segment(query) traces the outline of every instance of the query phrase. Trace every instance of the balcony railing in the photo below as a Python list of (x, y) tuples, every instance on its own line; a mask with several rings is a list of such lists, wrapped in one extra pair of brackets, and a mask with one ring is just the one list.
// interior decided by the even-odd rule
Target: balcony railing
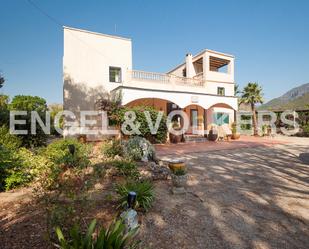
[(131, 78), (136, 80), (151, 81), (156, 81), (164, 83), (168, 83), (170, 79), (169, 76), (170, 75), (165, 74), (149, 72), (133, 70), (128, 72), (131, 73)]
[(128, 71), (129, 80), (130, 79), (136, 81), (142, 81), (166, 84), (173, 84), (187, 86), (195, 86), (202, 87), (204, 84), (203, 73), (201, 73), (192, 78), (181, 77), (173, 75), (167, 74), (158, 73), (141, 71), (135, 70)]

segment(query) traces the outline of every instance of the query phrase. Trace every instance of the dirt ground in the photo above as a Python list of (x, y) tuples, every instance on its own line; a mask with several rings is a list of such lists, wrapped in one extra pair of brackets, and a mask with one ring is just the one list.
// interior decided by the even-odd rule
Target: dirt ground
[[(170, 181), (164, 181), (156, 182), (156, 200), (152, 209), (145, 215), (140, 214), (141, 222), (141, 228), (139, 236), (142, 240), (142, 248), (149, 248), (176, 249), (180, 248), (191, 249), (219, 248), (309, 248), (309, 166), (301, 162), (298, 157), (299, 153), (309, 152), (309, 140), (303, 139), (286, 144), (278, 144), (271, 147), (265, 146), (201, 152), (184, 155), (188, 166), (189, 180), (186, 194), (180, 195), (172, 195), (170, 191), (171, 185)], [(23, 190), (25, 194), (20, 190), (12, 194), (0, 193), (0, 248), (47, 248), (43, 233), (44, 221), (39, 207), (31, 204), (29, 196), (29, 190)], [(107, 206), (106, 202), (99, 202), (93, 214), (97, 216), (101, 211), (101, 216), (112, 216), (113, 207)], [(162, 159), (167, 159), (172, 156), (167, 156)]]

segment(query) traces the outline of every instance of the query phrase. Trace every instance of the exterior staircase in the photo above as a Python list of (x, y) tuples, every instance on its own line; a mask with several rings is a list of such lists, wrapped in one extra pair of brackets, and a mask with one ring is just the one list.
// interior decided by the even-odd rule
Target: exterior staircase
[(185, 142), (191, 142), (193, 143), (204, 142), (208, 141), (207, 138), (203, 137), (205, 136), (199, 135), (185, 135)]

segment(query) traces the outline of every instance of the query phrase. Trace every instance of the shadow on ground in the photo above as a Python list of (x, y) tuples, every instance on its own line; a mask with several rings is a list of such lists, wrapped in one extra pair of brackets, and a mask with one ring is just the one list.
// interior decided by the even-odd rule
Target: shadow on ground
[(181, 196), (174, 196), (169, 194), (169, 186), (163, 183), (158, 185), (157, 194), (157, 204), (150, 214), (146, 216), (143, 226), (144, 243), (152, 248), (300, 248), (308, 248), (309, 228), (309, 181), (308, 177), (309, 169), (308, 165), (302, 164), (295, 151), (305, 151), (307, 146), (290, 145), (277, 148), (261, 147), (232, 150), (197, 153), (186, 156), (190, 175), (188, 194)]

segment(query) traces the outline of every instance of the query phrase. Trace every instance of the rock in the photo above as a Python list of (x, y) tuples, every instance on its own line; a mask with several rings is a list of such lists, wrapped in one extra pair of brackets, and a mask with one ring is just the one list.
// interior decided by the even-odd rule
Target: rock
[(168, 168), (164, 166), (161, 166), (157, 164), (154, 162), (149, 162), (140, 172), (143, 178), (154, 180), (167, 180), (170, 174), (170, 172)]
[(176, 195), (179, 194), (185, 194), (186, 192), (185, 188), (183, 187), (173, 187), (172, 189), (172, 193)]
[(151, 162), (147, 165), (153, 170), (155, 170), (159, 165), (158, 166), (155, 162)]
[(114, 160), (122, 160), (122, 157), (118, 155), (116, 155), (115, 157), (114, 155)]

